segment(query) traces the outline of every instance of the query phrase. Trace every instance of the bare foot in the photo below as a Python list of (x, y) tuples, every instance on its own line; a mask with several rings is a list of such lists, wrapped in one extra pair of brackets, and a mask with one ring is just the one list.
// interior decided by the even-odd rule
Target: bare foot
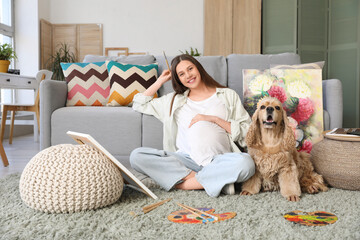
[(295, 195), (287, 197), (288, 202), (289, 201), (296, 202), (300, 201), (300, 197)]
[(182, 179), (185, 181), (191, 178), (195, 177), (196, 173), (197, 172), (191, 171), (187, 176)]
[(175, 184), (175, 188), (185, 190), (193, 190), (204, 189), (204, 187), (199, 183), (195, 177), (193, 177), (188, 179), (183, 181), (183, 182), (176, 185)]

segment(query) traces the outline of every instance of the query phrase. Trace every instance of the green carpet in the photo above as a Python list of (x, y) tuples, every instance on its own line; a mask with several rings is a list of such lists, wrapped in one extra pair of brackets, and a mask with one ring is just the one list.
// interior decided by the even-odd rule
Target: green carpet
[[(18, 187), (20, 175), (14, 174), (0, 180), (0, 239), (10, 240), (15, 239), (360, 239), (360, 192), (335, 189), (331, 189), (327, 192), (314, 195), (303, 194), (300, 202), (296, 203), (288, 202), (277, 192), (260, 194), (252, 196), (242, 196), (238, 195), (228, 196), (222, 195), (217, 198), (211, 198), (203, 191), (182, 191), (178, 190), (167, 192), (157, 189), (152, 189), (160, 199), (173, 198), (173, 200), (147, 214), (134, 218), (128, 213), (139, 207), (157, 202), (143, 194), (129, 188), (125, 188), (122, 196), (115, 204), (101, 209), (71, 214), (46, 214), (27, 207), (21, 200)], [(217, 213), (234, 211), (238, 214), (235, 218), (221, 222), (206, 224), (179, 224), (168, 221), (167, 217), (172, 211), (181, 210), (174, 202), (178, 202), (195, 207), (214, 207)], [(312, 211), (320, 210), (333, 213), (338, 216), (338, 222), (325, 226), (309, 227), (296, 224), (287, 221), (283, 218), (283, 214), (293, 210)]]

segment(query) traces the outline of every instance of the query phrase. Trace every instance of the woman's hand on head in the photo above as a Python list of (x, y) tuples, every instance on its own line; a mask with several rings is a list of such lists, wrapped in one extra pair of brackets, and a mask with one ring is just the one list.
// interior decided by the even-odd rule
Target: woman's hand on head
[(166, 83), (167, 81), (171, 80), (171, 72), (168, 70), (164, 70), (160, 76), (159, 76), (157, 81), (158, 81), (162, 84)]
[(214, 122), (214, 116), (209, 115), (197, 114), (191, 121), (189, 127), (189, 128), (194, 124), (200, 121), (203, 121)]
[(153, 84), (144, 92), (143, 93), (144, 96), (154, 96), (154, 95), (160, 88), (163, 84), (171, 79), (171, 72), (168, 70), (164, 70), (160, 76), (158, 78), (154, 84)]

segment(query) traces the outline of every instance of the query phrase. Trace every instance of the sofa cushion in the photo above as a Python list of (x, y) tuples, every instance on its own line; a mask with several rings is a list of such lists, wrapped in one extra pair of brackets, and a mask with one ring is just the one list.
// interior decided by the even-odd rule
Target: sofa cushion
[(83, 63), (101, 62), (105, 62), (107, 60), (112, 60), (114, 61), (119, 57), (115, 56), (108, 56), (92, 55), (85, 55), (84, 60), (83, 58)]
[[(209, 75), (213, 77), (216, 81), (225, 86), (227, 86), (227, 65), (225, 57), (221, 56), (203, 56), (201, 57), (195, 57), (202, 65)], [(173, 92), (172, 84), (171, 81), (167, 81), (159, 90), (159, 95), (162, 96), (168, 93)], [(159, 66), (159, 76), (167, 67), (164, 56), (156, 56), (156, 61), (158, 62)], [(174, 57), (175, 56), (167, 56), (170, 65)]]
[(146, 65), (150, 64), (155, 63), (155, 57), (152, 55), (133, 55), (125, 56), (124, 55), (117, 57), (115, 61), (116, 61), (120, 63), (134, 64), (141, 65)]
[(323, 119), (324, 131), (329, 130), (330, 130), (330, 116), (328, 112), (329, 111), (323, 110)]
[(101, 106), (106, 105), (108, 98), (110, 90), (110, 84), (107, 71), (105, 62), (95, 62), (93, 63), (61, 63), (61, 64), (67, 85), (68, 90), (66, 106)]
[(51, 145), (55, 145), (65, 143), (75, 143), (73, 139), (66, 134), (67, 131), (72, 131), (89, 134), (93, 137), (106, 149), (115, 156), (129, 156), (132, 150), (141, 146), (141, 114), (128, 107), (64, 107), (55, 110), (51, 116)]
[(154, 117), (149, 115), (143, 114), (142, 123), (142, 146), (145, 147), (150, 147), (158, 149), (163, 149), (163, 124), (159, 120)]
[(325, 62), (326, 61), (322, 61), (318, 62), (311, 63), (299, 64), (292, 65), (284, 64), (272, 64), (271, 63), (270, 68), (281, 69), (323, 69)]
[(232, 54), (227, 56), (228, 78), (228, 86), (237, 92), (243, 101), (243, 81), (242, 70), (245, 69), (262, 69), (262, 70), (270, 68), (270, 64), (299, 64), (301, 63), (299, 55), (292, 53), (284, 53), (280, 54), (270, 54), (266, 55), (258, 54)]
[(113, 106), (120, 106), (118, 105), (127, 106), (132, 102), (134, 95), (140, 92), (144, 92), (148, 88), (156, 81), (157, 77), (157, 73), (158, 65), (156, 64), (144, 65), (124, 64), (113, 61), (106, 61), (107, 68), (109, 73), (110, 83), (110, 94), (108, 102), (108, 105)]
[(83, 62), (85, 63), (107, 61), (115, 61), (123, 63), (132, 64), (136, 64), (143, 65), (150, 64), (155, 62), (155, 57), (152, 55), (134, 55), (124, 56), (126, 55), (118, 56), (108, 56), (90, 55), (86, 55), (84, 58)]
[[(324, 128), (326, 129), (341, 128), (343, 125), (343, 95), (342, 84), (340, 80), (338, 79), (327, 79), (329, 80), (324, 80), (322, 81), (323, 93), (323, 104), (324, 110), (325, 110), (329, 113), (330, 119), (328, 128)], [(328, 125), (324, 125), (325, 127)]]

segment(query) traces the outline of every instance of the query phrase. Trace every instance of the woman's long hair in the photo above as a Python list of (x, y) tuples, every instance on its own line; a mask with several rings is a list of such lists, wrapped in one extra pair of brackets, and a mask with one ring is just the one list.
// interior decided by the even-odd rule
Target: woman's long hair
[(172, 85), (175, 92), (171, 102), (169, 115), (171, 115), (173, 103), (175, 98), (177, 94), (183, 94), (188, 88), (183, 85), (180, 80), (177, 74), (176, 69), (177, 65), (182, 61), (186, 60), (191, 62), (195, 65), (199, 72), (201, 77), (201, 79), (207, 87), (223, 88), (227, 88), (216, 81), (207, 73), (203, 67), (195, 58), (190, 55), (186, 54), (182, 54), (175, 57), (171, 62), (171, 63)]
[(226, 87), (220, 84), (216, 81), (207, 73), (203, 67), (195, 58), (190, 55), (186, 54), (176, 56), (172, 61), (171, 64), (172, 84), (174, 90), (176, 94), (181, 94), (185, 92), (188, 88), (183, 85), (180, 80), (177, 74), (176, 69), (177, 65), (182, 61), (186, 60), (189, 61), (195, 65), (199, 72), (201, 77), (201, 79), (207, 87), (224, 88)]

